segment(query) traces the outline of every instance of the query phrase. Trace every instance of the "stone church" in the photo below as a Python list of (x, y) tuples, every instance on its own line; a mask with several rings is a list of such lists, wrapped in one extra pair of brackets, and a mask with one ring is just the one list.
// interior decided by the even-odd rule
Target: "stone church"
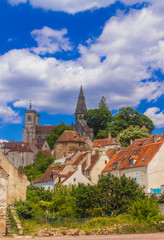
[[(32, 109), (32, 105), (30, 104), (29, 110), (25, 110), (25, 124), (23, 128), (23, 142), (26, 143), (32, 143), (45, 140), (45, 136), (46, 136), (52, 133), (52, 131), (55, 126), (40, 126), (39, 124), (39, 120), (40, 116), (36, 111)], [(81, 86), (79, 95), (75, 112), (75, 125), (71, 125), (74, 130), (78, 133), (79, 137), (90, 137), (90, 139), (93, 139), (93, 129), (92, 129), (87, 126), (87, 122), (83, 119), (84, 115), (87, 111), (87, 109), (85, 101), (85, 97), (83, 91), (82, 86)]]

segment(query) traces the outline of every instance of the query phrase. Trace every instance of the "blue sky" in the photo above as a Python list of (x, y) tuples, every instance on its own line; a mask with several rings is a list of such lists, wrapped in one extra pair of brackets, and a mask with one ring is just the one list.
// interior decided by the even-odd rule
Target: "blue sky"
[(24, 110), (28, 108), (30, 98), (34, 109), (41, 113), (40, 124), (45, 125), (50, 124), (55, 125), (61, 122), (69, 124), (74, 120), (74, 113), (81, 83), (85, 93), (88, 109), (97, 107), (102, 96), (106, 97), (110, 109), (114, 114), (121, 107), (130, 106), (145, 114), (151, 118), (156, 126), (155, 134), (164, 132), (164, 32), (164, 1), (158, 0), (124, 0), (120, 1), (112, 0), (84, 0), (83, 3), (79, 0), (0, 0), (0, 28), (1, 32), (0, 41), (0, 139), (7, 139), (22, 140), (22, 129), (24, 122)]

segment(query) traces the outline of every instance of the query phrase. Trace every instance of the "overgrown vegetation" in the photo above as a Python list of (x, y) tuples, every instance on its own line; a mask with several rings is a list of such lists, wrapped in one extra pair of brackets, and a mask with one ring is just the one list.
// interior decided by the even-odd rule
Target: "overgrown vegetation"
[[(138, 231), (134, 226), (128, 225), (135, 223), (145, 225), (147, 230), (148, 224), (154, 224), (154, 222), (158, 223), (162, 217), (159, 214), (159, 208), (156, 199), (146, 197), (143, 189), (136, 183), (134, 179), (126, 178), (124, 175), (118, 178), (110, 174), (106, 176), (101, 176), (97, 185), (92, 186), (90, 185), (86, 186), (82, 184), (75, 186), (65, 186), (59, 185), (52, 191), (46, 190), (32, 186), (29, 186), (27, 190), (27, 201), (19, 201), (15, 203), (16, 211), (24, 226), (26, 232), (34, 231), (39, 228), (40, 224), (47, 226), (48, 223), (56, 227), (60, 226), (72, 228), (77, 228), (89, 231), (93, 228), (97, 229), (103, 227), (123, 224), (123, 228), (125, 233), (127, 231)], [(119, 227), (118, 232), (122, 230)], [(91, 221), (86, 219), (91, 218)], [(124, 224), (129, 224), (125, 227)], [(115, 227), (115, 233), (117, 231)]]
[(51, 155), (45, 155), (41, 153), (43, 152), (38, 152), (37, 156), (36, 157), (34, 165), (28, 165), (24, 167), (24, 172), (27, 176), (29, 181), (34, 180), (36, 180), (43, 175), (48, 168), (53, 162), (56, 159)]

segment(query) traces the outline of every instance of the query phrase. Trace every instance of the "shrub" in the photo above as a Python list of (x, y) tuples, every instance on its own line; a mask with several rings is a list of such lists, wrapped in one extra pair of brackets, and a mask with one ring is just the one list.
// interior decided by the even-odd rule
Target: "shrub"
[(15, 203), (16, 209), (16, 211), (20, 219), (32, 219), (34, 216), (34, 211), (30, 203), (26, 201), (19, 201)]
[(154, 222), (158, 222), (160, 220), (159, 209), (158, 201), (154, 201), (152, 197), (149, 198), (141, 199), (140, 199), (135, 202), (134, 203), (131, 209), (131, 213), (134, 218), (139, 222), (147, 222), (149, 223)]

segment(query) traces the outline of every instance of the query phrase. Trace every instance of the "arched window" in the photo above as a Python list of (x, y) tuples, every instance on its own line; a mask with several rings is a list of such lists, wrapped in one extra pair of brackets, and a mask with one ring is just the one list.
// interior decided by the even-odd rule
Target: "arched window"
[(31, 123), (31, 117), (30, 114), (27, 118), (28, 123)]
[(82, 120), (82, 116), (80, 114), (79, 119), (80, 120)]

